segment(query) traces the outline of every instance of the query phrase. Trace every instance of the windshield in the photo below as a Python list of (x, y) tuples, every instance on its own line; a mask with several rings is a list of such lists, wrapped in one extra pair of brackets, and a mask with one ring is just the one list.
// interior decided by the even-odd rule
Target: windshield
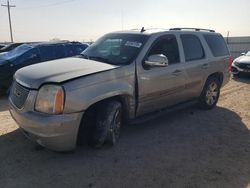
[(21, 55), (29, 50), (33, 48), (34, 47), (26, 44), (22, 44), (24, 45), (21, 45), (8, 52), (1, 53), (0, 55), (0, 59), (4, 59), (8, 60)]
[(246, 56), (250, 56), (250, 52), (249, 50), (246, 54)]
[(147, 38), (147, 36), (146, 35), (136, 34), (107, 34), (98, 40), (88, 48), (80, 54), (85, 58), (103, 62), (116, 65), (123, 65), (128, 64), (137, 56), (145, 42)]

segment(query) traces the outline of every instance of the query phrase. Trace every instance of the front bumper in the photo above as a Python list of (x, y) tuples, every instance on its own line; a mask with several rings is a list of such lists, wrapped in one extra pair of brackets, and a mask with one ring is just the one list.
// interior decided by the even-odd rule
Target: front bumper
[(27, 137), (41, 145), (49, 149), (56, 151), (69, 151), (75, 149), (77, 140), (78, 131), (83, 113), (83, 112), (69, 114), (53, 115), (42, 114), (42, 113), (31, 111), (25, 111), (25, 109), (20, 110), (16, 108), (13, 104), (9, 98), (10, 113), (19, 126), (23, 131)]
[(244, 69), (240, 68), (236, 65), (233, 63), (232, 66), (232, 74), (246, 73), (249, 73), (250, 75), (250, 69)]

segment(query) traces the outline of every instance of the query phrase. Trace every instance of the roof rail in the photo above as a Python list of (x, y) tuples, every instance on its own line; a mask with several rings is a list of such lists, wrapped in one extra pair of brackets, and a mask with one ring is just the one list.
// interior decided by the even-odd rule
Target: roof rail
[(172, 28), (168, 30), (180, 30), (178, 31), (183, 30), (189, 30), (202, 31), (214, 32), (216, 31), (208, 29), (196, 28)]

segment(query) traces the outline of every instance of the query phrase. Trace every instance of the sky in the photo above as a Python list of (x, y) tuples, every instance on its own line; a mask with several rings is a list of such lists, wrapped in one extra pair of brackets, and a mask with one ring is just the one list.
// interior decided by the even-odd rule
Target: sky
[[(213, 29), (225, 36), (229, 30), (230, 36), (250, 36), (250, 29), (249, 25), (250, 19), (250, 0), (156, 0), (65, 0), (10, 0), (10, 3), (16, 5), (16, 8), (11, 8), (11, 12), (14, 42), (31, 41), (46, 41), (56, 38), (64, 40), (93, 41), (100, 37), (104, 34), (113, 31), (134, 29), (143, 27), (148, 28), (196, 27)], [(10, 41), (9, 27), (7, 9), (1, 6), (0, 9), (0, 41)], [(0, 4), (6, 4), (6, 0), (0, 0)]]

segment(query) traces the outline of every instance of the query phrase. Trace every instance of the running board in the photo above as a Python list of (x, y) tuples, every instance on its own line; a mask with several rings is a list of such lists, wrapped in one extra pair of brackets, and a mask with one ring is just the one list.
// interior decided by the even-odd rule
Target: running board
[(154, 112), (148, 113), (144, 115), (138, 117), (134, 119), (129, 121), (128, 124), (132, 125), (145, 123), (146, 122), (160, 117), (164, 115), (166, 115), (172, 112), (173, 112), (185, 109), (192, 106), (196, 105), (198, 101), (197, 100), (193, 100), (185, 102), (180, 103), (176, 105), (159, 110)]

